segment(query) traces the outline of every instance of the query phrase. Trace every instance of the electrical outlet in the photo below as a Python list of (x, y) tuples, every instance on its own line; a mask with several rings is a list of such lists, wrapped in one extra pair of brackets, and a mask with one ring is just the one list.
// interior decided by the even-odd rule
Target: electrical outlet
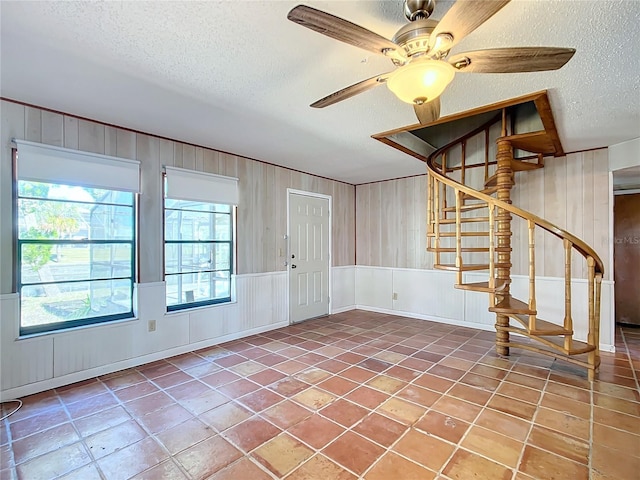
[(156, 320), (149, 320), (148, 323), (148, 330), (149, 332), (153, 332), (156, 331)]
[(393, 300), (398, 300), (398, 294), (394, 292), (393, 295)]

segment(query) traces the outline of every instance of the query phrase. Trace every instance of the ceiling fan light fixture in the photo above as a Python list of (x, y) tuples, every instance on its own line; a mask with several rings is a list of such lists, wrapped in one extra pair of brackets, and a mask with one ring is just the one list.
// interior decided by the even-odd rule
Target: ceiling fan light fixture
[(440, 96), (455, 76), (455, 68), (445, 61), (439, 60), (433, 60), (426, 58), (417, 58), (406, 65), (397, 69), (390, 77), (387, 81), (388, 88), (401, 100), (407, 103), (418, 104), (429, 102)]

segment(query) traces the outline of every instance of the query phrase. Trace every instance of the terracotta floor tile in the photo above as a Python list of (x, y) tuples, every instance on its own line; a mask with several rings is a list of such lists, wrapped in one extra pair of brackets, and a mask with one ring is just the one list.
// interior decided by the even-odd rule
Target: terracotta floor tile
[(527, 438), (531, 425), (530, 423), (518, 418), (513, 417), (494, 410), (484, 409), (480, 414), (474, 423), (478, 425), (502, 434), (514, 439), (522, 442)]
[(183, 399), (180, 403), (185, 408), (195, 415), (198, 415), (214, 408), (228, 402), (229, 399), (216, 391), (209, 390), (200, 395), (192, 398)]
[(233, 402), (229, 402), (206, 412), (197, 417), (220, 432), (240, 423), (241, 422), (251, 417), (252, 413), (245, 408)]
[(405, 431), (407, 427), (400, 423), (383, 416), (376, 413), (372, 413), (354, 427), (353, 430), (366, 438), (375, 442), (387, 448), (396, 441)]
[(218, 387), (217, 386), (217, 390), (230, 398), (235, 399), (254, 391), (259, 389), (260, 385), (245, 379), (241, 379), (234, 382)]
[(437, 474), (392, 452), (389, 452), (382, 457), (369, 471), (365, 476), (365, 480), (387, 480), (392, 479), (415, 480), (430, 480), (435, 479)]
[(138, 371), (143, 374), (146, 378), (152, 379), (171, 373), (178, 371), (177, 367), (161, 359), (160, 361), (149, 364), (143, 366), (138, 368)]
[(416, 379), (413, 383), (420, 386), (442, 393), (446, 392), (454, 383), (453, 381), (449, 380), (427, 373), (425, 373)]
[(574, 400), (576, 400), (585, 403), (590, 403), (591, 399), (590, 393), (586, 390), (554, 382), (549, 381), (546, 386), (545, 391), (551, 393)]
[(365, 386), (362, 386), (357, 388), (345, 396), (345, 398), (355, 403), (370, 409), (375, 409), (381, 404), (389, 398), (389, 394), (375, 390)]
[(367, 382), (366, 384), (371, 387), (384, 392), (391, 394), (393, 394), (397, 392), (407, 385), (407, 383), (403, 381), (384, 375), (378, 375)]
[(321, 410), (320, 413), (326, 417), (348, 428), (355, 424), (363, 418), (369, 413), (368, 410), (344, 399), (339, 399)]
[(200, 378), (201, 381), (210, 386), (214, 388), (218, 388), (224, 385), (231, 383), (240, 379), (241, 377), (229, 371), (225, 370), (221, 370), (206, 376)]
[(487, 405), (487, 407), (515, 416), (522, 418), (526, 420), (531, 420), (536, 412), (536, 405), (526, 403), (521, 400), (507, 397), (496, 394), (492, 398)]
[(274, 368), (288, 375), (292, 375), (308, 368), (308, 365), (298, 361), (294, 360), (289, 360), (276, 365)]
[(473, 421), (481, 410), (481, 408), (477, 405), (457, 399), (453, 397), (443, 396), (432, 406), (433, 409), (456, 418), (469, 422)]
[(359, 384), (355, 382), (346, 379), (339, 376), (333, 376), (321, 382), (317, 386), (322, 389), (339, 396), (342, 396), (359, 386)]
[(54, 478), (76, 469), (91, 462), (91, 457), (81, 443), (76, 443), (53, 451), (25, 463), (19, 464), (16, 468), (19, 478), (24, 479), (41, 479)]
[(461, 370), (436, 364), (429, 369), (429, 373), (448, 379), (453, 380), (458, 380), (464, 376), (465, 372)]
[(164, 431), (158, 434), (157, 438), (165, 447), (171, 455), (173, 455), (188, 448), (201, 441), (216, 434), (215, 430), (198, 419), (193, 418)]
[(597, 423), (593, 424), (593, 443), (602, 445), (611, 449), (617, 450), (640, 458), (640, 435), (627, 432), (613, 428)]
[(143, 381), (143, 382), (135, 384), (131, 386), (125, 387), (114, 392), (117, 397), (123, 402), (133, 400), (138, 398), (158, 391), (158, 388), (149, 381)]
[(181, 371), (179, 371), (161, 377), (155, 378), (153, 381), (157, 386), (163, 389), (169, 388), (189, 381), (193, 380), (193, 377)]
[(377, 411), (386, 415), (406, 425), (412, 425), (423, 415), (425, 411), (424, 407), (421, 407), (414, 404), (398, 398), (391, 398), (378, 407)]
[(429, 361), (423, 360), (413, 357), (409, 357), (398, 364), (399, 366), (411, 369), (421, 373), (426, 371), (434, 365), (434, 363)]
[(141, 441), (117, 451), (110, 455), (98, 460), (98, 465), (107, 478), (116, 480), (127, 479), (156, 465), (168, 458), (167, 454), (150, 436)]
[(351, 365), (355, 365), (360, 362), (366, 360), (364, 359), (368, 358), (362, 355), (356, 354), (350, 352), (346, 352), (346, 353), (340, 355), (336, 357), (335, 358), (335, 359), (346, 363)]
[(73, 421), (81, 436), (86, 437), (103, 430), (107, 429), (131, 419), (131, 416), (121, 407), (119, 406)]
[(150, 433), (155, 434), (172, 427), (192, 418), (194, 418), (192, 414), (181, 406), (177, 404), (172, 404), (162, 409), (137, 418), (137, 421), (147, 429)]
[(71, 423), (66, 423), (23, 438), (12, 443), (15, 463), (19, 464), (37, 456), (53, 451), (71, 443), (75, 443), (79, 438)]
[(167, 460), (135, 476), (130, 480), (188, 480), (188, 478), (176, 464), (171, 460)]
[(584, 419), (589, 419), (591, 414), (591, 405), (576, 400), (572, 400), (561, 396), (545, 392), (540, 403), (540, 405), (563, 413)]
[(398, 392), (396, 396), (405, 399), (425, 407), (429, 407), (439, 399), (442, 395), (433, 391), (414, 385), (409, 385)]
[(206, 480), (272, 480), (271, 476), (265, 472), (246, 456), (240, 459), (214, 474), (213, 476)]
[(102, 480), (102, 477), (99, 472), (94, 462), (79, 468), (61, 477), (58, 477), (59, 480)]
[(244, 377), (249, 377), (249, 376), (260, 372), (266, 369), (267, 367), (255, 361), (250, 360), (245, 362), (237, 364), (228, 368), (228, 370), (233, 372)]
[(107, 430), (104, 430), (85, 439), (85, 444), (95, 459), (101, 458), (147, 437), (147, 433), (141, 428), (137, 422), (130, 420)]
[(315, 453), (296, 439), (285, 433), (283, 433), (262, 445), (251, 454), (255, 458), (268, 469), (280, 478), (284, 477), (288, 473), (313, 455)]
[(61, 399), (66, 405), (77, 401), (84, 400), (97, 395), (107, 393), (108, 391), (107, 387), (101, 382), (95, 379), (92, 379), (82, 382), (55, 389)]
[(286, 377), (270, 385), (269, 388), (284, 396), (289, 397), (294, 395), (306, 389), (311, 385), (295, 378), (291, 377)]
[(362, 475), (366, 469), (370, 466), (384, 453), (384, 449), (379, 446), (352, 432), (347, 432), (324, 449), (323, 452), (326, 456), (343, 466), (357, 474)]
[(62, 406), (60, 406), (36, 415), (16, 421), (8, 426), (14, 441), (27, 436), (70, 421), (69, 416)]
[(558, 432), (542, 427), (534, 425), (528, 439), (529, 444), (556, 454), (584, 465), (588, 465), (589, 447), (588, 443), (583, 440)]
[(308, 410), (289, 400), (286, 400), (263, 411), (261, 415), (266, 418), (279, 427), (283, 429), (287, 429), (292, 426), (309, 417), (312, 413)]
[(290, 428), (287, 431), (315, 449), (321, 449), (338, 436), (344, 432), (344, 428), (317, 414), (314, 414)]
[(222, 367), (229, 367), (237, 365), (246, 361), (248, 359), (243, 356), (235, 354), (230, 355), (219, 358), (215, 359), (214, 358), (213, 362)]
[(539, 449), (532, 446), (526, 446), (524, 452), (519, 468), (520, 471), (537, 479), (545, 479), (552, 478), (555, 480), (587, 480), (589, 477), (589, 471), (587, 467), (557, 455)]
[(222, 370), (221, 367), (213, 363), (205, 363), (200, 365), (184, 370), (185, 373), (194, 378), (200, 379), (207, 376)]
[(501, 395), (537, 405), (541, 396), (541, 391), (507, 382), (502, 382), (496, 392)]
[(401, 440), (393, 446), (392, 450), (434, 471), (439, 471), (454, 451), (454, 446), (434, 437), (428, 436), (411, 428)]
[(288, 377), (284, 374), (276, 370), (269, 368), (265, 369), (253, 374), (247, 376), (248, 379), (262, 386), (266, 386), (283, 379)]
[(224, 437), (228, 439), (234, 444), (247, 453), (279, 434), (282, 431), (273, 425), (258, 417), (253, 417), (227, 430), (223, 433)]
[(149, 395), (124, 403), (124, 407), (132, 416), (137, 417), (142, 416), (168, 406), (174, 403), (174, 400), (163, 392), (156, 392)]
[(128, 371), (117, 372), (111, 376), (107, 376), (99, 378), (105, 385), (112, 390), (117, 390), (123, 388), (128, 387), (141, 382), (146, 381), (146, 378), (137, 371), (133, 370), (126, 370)]
[(298, 402), (314, 410), (318, 410), (333, 401), (336, 397), (328, 393), (318, 389), (312, 387), (296, 395), (292, 398)]
[(595, 444), (592, 449), (592, 468), (594, 473), (592, 480), (613, 480), (632, 479), (636, 478), (640, 469), (640, 458), (629, 455), (618, 450), (613, 450), (601, 445)]
[[(108, 392), (101, 394), (67, 405), (67, 410), (72, 418), (78, 418), (89, 415), (117, 406), (118, 402), (111, 392)], [(52, 412), (48, 412), (47, 415), (52, 417)], [(43, 425), (41, 429), (45, 428)]]
[(461, 420), (445, 415), (433, 410), (431, 410), (413, 426), (415, 428), (429, 435), (438, 437), (453, 443), (458, 443), (462, 437), (467, 431), (470, 424)]
[(193, 478), (205, 478), (217, 472), (241, 457), (242, 453), (228, 442), (219, 436), (213, 436), (195, 445), (179, 454), (175, 457), (177, 462), (181, 464)]
[(573, 436), (581, 439), (588, 440), (590, 432), (590, 421), (573, 416), (565, 413), (540, 407), (535, 418), (535, 423), (553, 430)]
[(474, 425), (462, 441), (461, 446), (472, 452), (477, 453), (509, 467), (513, 468), (517, 467), (519, 458), (524, 447), (524, 444), (498, 433)]
[(593, 418), (594, 422), (629, 432), (629, 433), (640, 434), (640, 418), (630, 415), (625, 414), (595, 406)]
[(358, 363), (359, 367), (376, 372), (376, 373), (380, 373), (386, 370), (392, 366), (390, 363), (373, 358), (369, 358)]
[(176, 366), (181, 369), (186, 369), (209, 362), (208, 360), (201, 356), (191, 352), (189, 352), (184, 354), (178, 355), (167, 359), (168, 362)]
[(473, 477), (500, 480), (510, 480), (512, 476), (512, 470), (473, 453), (460, 449), (453, 456), (443, 471), (443, 473), (452, 479), (459, 480), (466, 480)]
[(324, 361), (317, 364), (317, 367), (334, 374), (342, 371), (349, 367), (349, 365), (343, 362), (334, 359), (330, 359)]
[[(356, 480), (356, 477), (337, 464), (321, 454), (316, 454), (315, 456), (291, 473), (286, 480)], [(237, 479), (228, 479), (235, 480)]]
[(602, 394), (627, 400), (631, 401), (640, 402), (640, 392), (635, 388), (628, 388), (600, 381), (594, 382), (594, 390)]
[(504, 379), (505, 381), (524, 386), (539, 390), (542, 390), (545, 385), (545, 380), (527, 375), (522, 374), (514, 372), (509, 372)]
[(616, 411), (618, 412), (636, 416), (640, 416), (640, 403), (630, 401), (598, 393), (594, 393), (594, 404), (601, 407)]
[(363, 383), (372, 378), (376, 376), (375, 372), (370, 371), (356, 366), (352, 366), (341, 372), (340, 371), (340, 376), (351, 380), (359, 383)]
[(257, 413), (262, 411), (284, 400), (284, 397), (267, 389), (262, 388), (244, 396), (236, 401)]
[(178, 401), (183, 401), (189, 399), (195, 398), (211, 390), (208, 386), (201, 382), (196, 380), (191, 380), (191, 381), (166, 389), (165, 392)]

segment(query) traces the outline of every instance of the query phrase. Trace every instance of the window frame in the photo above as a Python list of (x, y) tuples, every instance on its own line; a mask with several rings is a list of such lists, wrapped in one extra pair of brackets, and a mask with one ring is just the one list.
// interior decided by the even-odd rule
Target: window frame
[[(126, 192), (132, 195), (131, 205), (118, 204), (111, 202), (96, 202), (95, 205), (106, 206), (116, 206), (120, 208), (131, 208), (131, 240), (120, 239), (100, 240), (80, 239), (34, 239), (20, 238), (20, 229), (19, 204), (20, 200), (46, 201), (68, 203), (88, 203), (68, 200), (51, 199), (19, 195), (19, 181), (31, 182), (31, 180), (22, 180), (18, 178), (17, 169), (17, 158), (18, 152), (16, 148), (12, 148), (13, 169), (12, 182), (12, 212), (13, 230), (12, 241), (14, 265), (13, 289), (18, 295), (19, 299), (18, 332), (20, 337), (38, 334), (54, 333), (82, 326), (104, 324), (115, 321), (135, 318), (134, 306), (135, 302), (134, 294), (138, 273), (138, 226), (139, 194), (135, 192)], [(22, 288), (32, 286), (80, 283), (103, 282), (112, 280), (129, 280), (130, 307), (128, 311), (114, 314), (95, 316), (28, 326), (23, 326), (22, 305)], [(131, 253), (129, 264), (130, 276), (124, 277), (96, 278), (22, 283), (22, 245), (115, 245), (129, 245)], [(47, 183), (51, 185), (75, 187), (82, 185), (59, 182), (46, 182), (42, 181), (37, 183)], [(103, 190), (113, 192), (122, 192), (119, 190), (100, 188)], [(92, 265), (89, 259), (88, 266)]]
[[(235, 261), (236, 257), (236, 212), (237, 206), (228, 204), (229, 212), (208, 211), (213, 216), (221, 214), (229, 215), (230, 227), (230, 240), (166, 240), (166, 227), (167, 211), (186, 212), (184, 211), (198, 212), (202, 213), (202, 210), (192, 210), (181, 208), (167, 208), (167, 200), (180, 200), (166, 197), (164, 190), (164, 180), (163, 183), (163, 195), (162, 199), (163, 209), (163, 234), (162, 238), (163, 242), (163, 279), (166, 285), (167, 277), (203, 273), (228, 272), (229, 276), (229, 295), (221, 298), (210, 298), (205, 300), (190, 302), (183, 302), (169, 305), (167, 301), (167, 296), (165, 292), (165, 305), (167, 313), (182, 311), (190, 309), (215, 305), (233, 303), (233, 276), (235, 275), (236, 267)], [(197, 270), (186, 272), (167, 273), (166, 254), (167, 245), (185, 245), (183, 244), (198, 245), (204, 245), (229, 244), (229, 269), (221, 269)], [(212, 205), (223, 205), (212, 202), (197, 201), (197, 203)], [(167, 177), (163, 175), (163, 179)]]

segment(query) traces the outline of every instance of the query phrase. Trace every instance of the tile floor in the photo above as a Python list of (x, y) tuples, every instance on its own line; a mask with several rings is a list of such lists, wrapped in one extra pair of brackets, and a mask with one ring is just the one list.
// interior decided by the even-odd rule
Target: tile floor
[(254, 336), (27, 397), (21, 410), (2, 422), (0, 446), (0, 479), (110, 479), (313, 480), (514, 479), (620, 480), (637, 478), (640, 467), (640, 397), (638, 386), (640, 363), (640, 329), (617, 329), (617, 354), (604, 354), (599, 380), (590, 386), (584, 371), (546, 357), (514, 351), (508, 359), (498, 358), (493, 350), (493, 333), (362, 311), (352, 311)]

